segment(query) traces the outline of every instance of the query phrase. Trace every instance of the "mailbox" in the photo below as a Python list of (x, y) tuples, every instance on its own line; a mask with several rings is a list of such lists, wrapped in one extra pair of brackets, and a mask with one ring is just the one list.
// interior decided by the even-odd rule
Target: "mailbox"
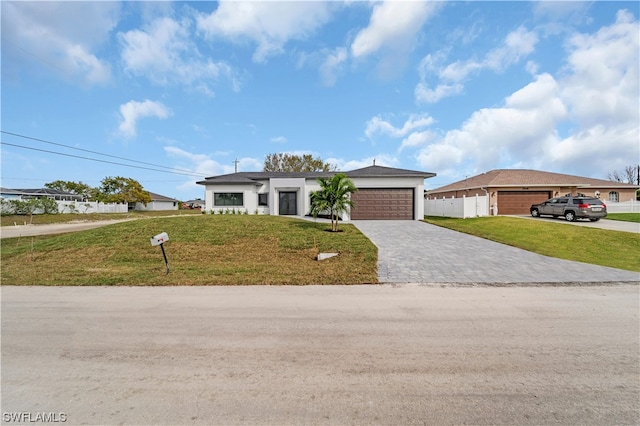
[(154, 246), (162, 245), (164, 243), (169, 240), (168, 234), (165, 232), (163, 232), (155, 236), (151, 237), (151, 245)]

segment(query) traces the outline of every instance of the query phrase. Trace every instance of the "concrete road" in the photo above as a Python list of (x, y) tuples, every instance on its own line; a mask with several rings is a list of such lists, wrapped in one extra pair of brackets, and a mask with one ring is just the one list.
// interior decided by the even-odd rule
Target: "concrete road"
[(531, 424), (640, 424), (639, 286), (626, 284), (582, 287), (523, 286), (503, 288), (405, 285), (298, 287), (66, 287), (2, 287), (2, 422), (8, 423), (55, 414), (70, 424), (198, 424), (217, 425), (255, 424), (274, 425), (303, 424), (337, 425), (354, 424)]

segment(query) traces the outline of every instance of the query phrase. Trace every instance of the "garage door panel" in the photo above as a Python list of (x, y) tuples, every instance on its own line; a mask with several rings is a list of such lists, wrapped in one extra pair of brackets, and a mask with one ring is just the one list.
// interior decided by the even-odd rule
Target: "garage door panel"
[(550, 191), (498, 191), (498, 214), (503, 215), (516, 215), (529, 214), (529, 209), (532, 204), (537, 204), (550, 198)]
[(368, 188), (364, 188), (352, 194), (351, 198), (354, 203), (354, 206), (351, 211), (351, 218), (355, 220), (372, 220), (413, 219), (414, 197), (414, 190), (411, 188), (382, 188), (378, 189)]

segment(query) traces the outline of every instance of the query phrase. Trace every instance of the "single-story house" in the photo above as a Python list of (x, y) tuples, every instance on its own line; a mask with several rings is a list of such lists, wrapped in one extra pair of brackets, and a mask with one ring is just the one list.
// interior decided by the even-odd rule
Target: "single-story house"
[(423, 196), (425, 179), (436, 175), (432, 173), (372, 165), (364, 168), (345, 172), (241, 172), (210, 177), (196, 183), (205, 186), (205, 211), (214, 212), (236, 209), (251, 214), (283, 215), (304, 216), (310, 213), (310, 192), (321, 189), (317, 177), (331, 177), (338, 173), (345, 173), (354, 183), (359, 190), (351, 195), (354, 206), (348, 214), (343, 215), (342, 220), (359, 220), (395, 219), (418, 220), (424, 217), (424, 203)]
[(28, 195), (20, 190), (16, 190), (7, 188), (4, 188), (0, 187), (0, 199), (10, 200), (12, 199), (17, 200), (21, 200), (23, 196)]
[(130, 203), (130, 209), (138, 211), (157, 211), (178, 210), (180, 206), (180, 201), (176, 199), (168, 197), (158, 194), (147, 191), (151, 197), (151, 202), (146, 204), (138, 202), (134, 203)]
[(82, 195), (76, 194), (55, 189), (45, 188), (38, 188), (34, 189), (18, 189), (14, 191), (21, 193), (21, 199), (45, 198), (49, 198), (58, 201), (83, 201), (84, 199)]
[(531, 205), (551, 198), (568, 194), (582, 194), (599, 198), (605, 202), (614, 203), (635, 200), (638, 186), (633, 184), (534, 170), (518, 169), (501, 169), (493, 170), (446, 185), (426, 192), (425, 198), (433, 199), (438, 198), (458, 198), (479, 195), (489, 195), (490, 206), (500, 214), (528, 214)]

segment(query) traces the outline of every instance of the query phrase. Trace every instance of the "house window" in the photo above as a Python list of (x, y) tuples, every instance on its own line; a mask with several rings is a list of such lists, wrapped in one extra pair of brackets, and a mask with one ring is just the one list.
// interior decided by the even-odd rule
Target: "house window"
[(618, 202), (619, 200), (619, 196), (618, 192), (614, 191), (610, 191), (612, 192), (609, 192), (609, 202)]
[(214, 193), (214, 206), (243, 206), (243, 193)]
[(258, 206), (268, 206), (268, 193), (260, 193), (262, 194), (258, 194)]

